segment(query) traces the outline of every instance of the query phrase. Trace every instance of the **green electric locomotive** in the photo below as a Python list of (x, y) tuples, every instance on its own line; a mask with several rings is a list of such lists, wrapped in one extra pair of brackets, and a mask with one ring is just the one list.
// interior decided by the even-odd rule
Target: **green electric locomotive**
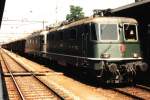
[(142, 57), (140, 49), (140, 43), (139, 45), (137, 26), (137, 22), (135, 19), (122, 17), (91, 17), (89, 18), (84, 19), (50, 30), (50, 31), (47, 35), (47, 47), (45, 52), (42, 52), (50, 59), (57, 62), (59, 64), (65, 66), (67, 65), (81, 68), (93, 73), (100, 79), (105, 82), (110, 83), (117, 83), (133, 81), (133, 80), (136, 75), (146, 71), (148, 66), (147, 65), (147, 64), (142, 62)]

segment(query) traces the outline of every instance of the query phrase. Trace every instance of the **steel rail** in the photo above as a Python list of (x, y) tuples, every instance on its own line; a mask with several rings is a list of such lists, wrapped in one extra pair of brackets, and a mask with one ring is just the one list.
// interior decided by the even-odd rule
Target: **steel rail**
[(136, 87), (150, 92), (150, 87), (138, 84), (136, 84)]
[(42, 84), (47, 88), (49, 89), (57, 96), (62, 100), (66, 99), (61, 96), (56, 92), (52, 89), (46, 84), (42, 81), (34, 74), (32, 75)]
[(5, 53), (6, 54), (11, 58), (18, 64), (24, 68), (22, 69), (24, 69), (30, 73), (33, 74), (31, 75), (35, 77), (33, 78), (35, 78), (42, 84), (47, 88), (50, 90), (58, 97), (62, 100), (66, 99), (64, 98), (56, 92), (54, 92), (56, 91), (52, 89), (46, 84), (37, 77), (34, 72), (29, 71), (26, 67), (25, 69), (25, 66), (18, 62), (17, 61), (17, 60), (12, 57), (4, 51)]
[(133, 95), (124, 91), (118, 90), (120, 89), (112, 88), (110, 89), (114, 91), (122, 94), (130, 97), (136, 100), (144, 100), (144, 98), (139, 97), (135, 95)]
[[(12, 72), (11, 72), (10, 68), (9, 68), (10, 66), (8, 65), (8, 62), (6, 62), (6, 59), (3, 57), (2, 53), (1, 53), (1, 56), (7, 69), (7, 68), (11, 76), (12, 79), (20, 95), (20, 96), (22, 100), (25, 100), (25, 97), (23, 96), (23, 93), (21, 92), (21, 90), (19, 86), (17, 83), (16, 79), (15, 78)], [(1, 51), (0, 51), (1, 52)]]

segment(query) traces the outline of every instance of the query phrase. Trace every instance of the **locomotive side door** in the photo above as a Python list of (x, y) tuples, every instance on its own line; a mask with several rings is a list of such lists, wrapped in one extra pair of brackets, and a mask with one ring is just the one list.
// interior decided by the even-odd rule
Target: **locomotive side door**
[(87, 49), (88, 43), (88, 25), (86, 24), (87, 25), (83, 25), (82, 30), (82, 57), (87, 57), (88, 47)]

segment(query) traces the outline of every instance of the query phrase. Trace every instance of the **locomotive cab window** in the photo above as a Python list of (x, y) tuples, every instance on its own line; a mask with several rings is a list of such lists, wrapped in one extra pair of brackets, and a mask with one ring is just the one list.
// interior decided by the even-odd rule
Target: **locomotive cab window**
[(124, 32), (125, 40), (131, 40), (134, 41), (132, 40), (137, 40), (137, 36), (136, 25), (124, 24)]
[(117, 24), (100, 24), (100, 34), (101, 40), (118, 40), (118, 31)]

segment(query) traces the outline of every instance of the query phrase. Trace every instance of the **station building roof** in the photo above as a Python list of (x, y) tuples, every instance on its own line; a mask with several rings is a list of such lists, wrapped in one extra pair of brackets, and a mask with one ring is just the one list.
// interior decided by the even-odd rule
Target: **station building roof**
[(150, 23), (149, 17), (150, 19), (150, 13), (149, 15), (150, 11), (150, 0), (144, 0), (142, 1), (136, 2), (128, 5), (117, 8), (112, 10), (112, 14), (118, 16), (131, 17), (135, 18), (141, 23)]

